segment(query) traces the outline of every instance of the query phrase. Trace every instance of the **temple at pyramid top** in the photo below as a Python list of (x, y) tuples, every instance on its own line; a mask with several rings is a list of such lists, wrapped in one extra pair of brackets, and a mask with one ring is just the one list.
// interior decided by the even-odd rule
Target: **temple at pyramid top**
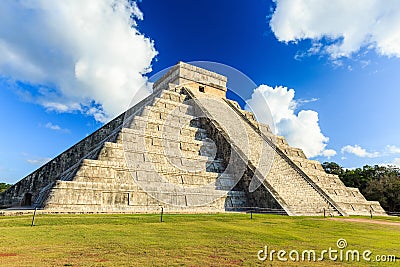
[(198, 90), (193, 90), (193, 93), (204, 93), (214, 95), (225, 98), (227, 89), (226, 86), (227, 81), (227, 77), (217, 73), (192, 65), (180, 61), (179, 63), (174, 66), (163, 75), (160, 79), (155, 82), (153, 86), (153, 90), (156, 91), (163, 90), (168, 88), (169, 84), (173, 84), (180, 85), (189, 83), (194, 82), (198, 84)]

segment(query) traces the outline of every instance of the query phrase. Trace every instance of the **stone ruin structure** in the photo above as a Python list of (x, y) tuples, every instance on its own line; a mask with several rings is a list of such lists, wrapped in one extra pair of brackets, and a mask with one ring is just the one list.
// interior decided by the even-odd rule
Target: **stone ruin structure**
[(154, 84), (152, 94), (84, 139), (15, 184), (0, 196), (0, 207), (4, 208), (25, 206), (60, 212), (159, 212), (161, 207), (170, 212), (220, 212), (256, 209), (288, 215), (319, 215), (328, 214), (340, 216), (355, 215), (368, 215), (372, 212), (377, 215), (386, 215), (378, 202), (366, 200), (357, 188), (346, 187), (336, 175), (326, 173), (319, 162), (307, 159), (301, 149), (290, 147), (284, 137), (273, 135), (268, 126), (257, 122), (252, 113), (241, 109), (238, 103), (226, 98), (227, 77), (180, 61)]

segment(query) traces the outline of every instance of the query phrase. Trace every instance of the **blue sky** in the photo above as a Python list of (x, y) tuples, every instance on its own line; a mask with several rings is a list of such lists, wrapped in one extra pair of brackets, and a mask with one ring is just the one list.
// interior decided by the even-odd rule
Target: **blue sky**
[(398, 107), (400, 78), (400, 5), (395, 1), (387, 1), (383, 6), (378, 0), (326, 3), (312, 0), (290, 1), (280, 0), (274, 1), (156, 1), (144, 0), (128, 8), (124, 0), (82, 1), (14, 1), (8, 0), (0, 2), (0, 121), (2, 128), (0, 135), (0, 181), (14, 183), (89, 134), (126, 108), (133, 94), (146, 96), (145, 92), (137, 92), (148, 77), (181, 61), (188, 62), (202, 60), (217, 62), (231, 66), (246, 74), (258, 87), (255, 92), (248, 90), (241, 96), (257, 104), (256, 97), (262, 95), (271, 103), (270, 108), (277, 111), (275, 121), (279, 133), (287, 136), (290, 144), (301, 147), (314, 159), (321, 161), (334, 161), (347, 168), (357, 167), (369, 164), (400, 164), (400, 124)]

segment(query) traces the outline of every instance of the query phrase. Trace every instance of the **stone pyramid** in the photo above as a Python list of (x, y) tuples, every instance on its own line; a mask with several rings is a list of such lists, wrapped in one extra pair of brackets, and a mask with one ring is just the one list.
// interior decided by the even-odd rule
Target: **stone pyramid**
[(291, 215), (321, 215), (325, 213), (344, 216), (353, 215), (385, 214), (379, 203), (366, 200), (358, 189), (346, 187), (337, 176), (325, 173), (319, 162), (307, 159), (301, 149), (290, 147), (283, 137), (273, 135), (268, 126), (257, 122), (251, 112), (242, 110), (236, 102), (226, 98), (227, 77), (180, 61), (153, 85), (154, 93), (29, 175), (0, 195), (0, 208), (30, 206), (58, 212), (159, 212), (161, 207), (170, 212), (217, 212), (254, 210)]

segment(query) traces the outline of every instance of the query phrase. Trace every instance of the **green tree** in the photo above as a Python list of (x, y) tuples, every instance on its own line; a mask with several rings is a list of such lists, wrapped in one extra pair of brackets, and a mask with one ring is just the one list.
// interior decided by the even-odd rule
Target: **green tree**
[(361, 189), (359, 190), (364, 189), (370, 177), (366, 177), (365, 174), (361, 168), (358, 168), (354, 169), (346, 169), (343, 174), (339, 176), (346, 186), (355, 187)]
[(343, 168), (336, 163), (334, 162), (324, 162), (322, 165), (322, 166), (327, 173), (332, 174), (341, 175), (343, 172)]
[(374, 179), (369, 182), (364, 190), (364, 194), (367, 199), (372, 200), (379, 201), (383, 208), (387, 211), (392, 212), (396, 211), (400, 211), (400, 176), (393, 174), (386, 174), (379, 179)]
[(5, 191), (10, 187), (13, 185), (5, 183), (0, 183), (0, 193)]

